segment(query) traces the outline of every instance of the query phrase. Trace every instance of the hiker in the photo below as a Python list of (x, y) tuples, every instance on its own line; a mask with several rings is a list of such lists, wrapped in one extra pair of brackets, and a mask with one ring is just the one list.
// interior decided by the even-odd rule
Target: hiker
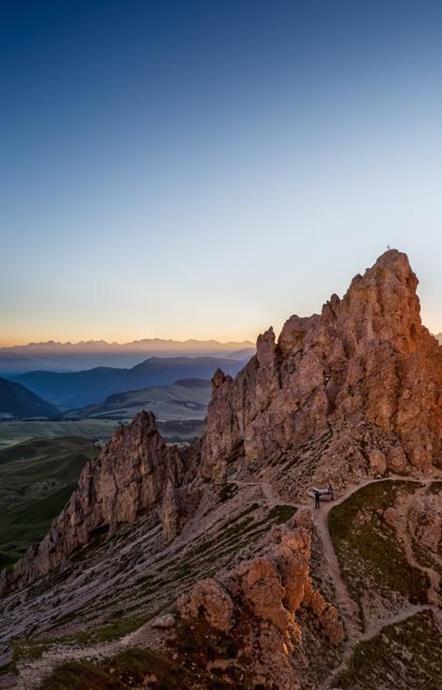
[(315, 509), (319, 509), (320, 507), (320, 492), (317, 490), (314, 491), (315, 503)]
[(334, 491), (332, 486), (330, 482), (328, 485), (328, 492), (330, 496), (330, 500), (334, 500)]

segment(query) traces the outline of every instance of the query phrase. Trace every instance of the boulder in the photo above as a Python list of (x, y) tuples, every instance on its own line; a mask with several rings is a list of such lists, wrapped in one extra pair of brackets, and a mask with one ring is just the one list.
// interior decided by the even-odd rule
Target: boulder
[(177, 607), (180, 614), (183, 619), (195, 619), (202, 616), (213, 629), (226, 632), (230, 629), (232, 624), (233, 606), (231, 598), (223, 588), (216, 580), (208, 578), (195, 583), (189, 592), (180, 596), (177, 602)]

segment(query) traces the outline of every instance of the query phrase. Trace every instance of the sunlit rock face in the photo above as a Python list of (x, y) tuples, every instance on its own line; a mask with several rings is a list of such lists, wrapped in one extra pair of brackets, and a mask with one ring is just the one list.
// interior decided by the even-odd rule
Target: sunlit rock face
[[(307, 438), (329, 425), (366, 422), (395, 437), (385, 462), (392, 471), (403, 471), (409, 466), (424, 470), (441, 464), (442, 392), (442, 357), (440, 345), (421, 323), (419, 300), (416, 291), (418, 283), (405, 254), (392, 250), (386, 253), (362, 276), (356, 276), (342, 301), (335, 295), (324, 305), (321, 315), (303, 319), (294, 315), (285, 324), (277, 341), (271, 328), (258, 338), (256, 355), (234, 381), (218, 372), (214, 380), (213, 398), (209, 408), (206, 434), (203, 445), (201, 473), (218, 481), (226, 475), (233, 457), (245, 463), (266, 458), (286, 447), (288, 443)], [(385, 471), (383, 459), (377, 456), (375, 471)]]
[(38, 578), (54, 569), (79, 547), (88, 543), (97, 531), (114, 531), (123, 523), (133, 524), (141, 517), (153, 514), (161, 525), (166, 543), (175, 538), (191, 518), (202, 498), (230, 474), (245, 472), (252, 467), (265, 468), (276, 456), (329, 430), (331, 438), (318, 459), (316, 479), (325, 480), (331, 476), (338, 486), (365, 475), (379, 476), (429, 471), (433, 466), (442, 466), (442, 348), (421, 323), (419, 300), (416, 291), (418, 283), (405, 254), (391, 249), (361, 276), (356, 276), (342, 300), (334, 294), (319, 314), (304, 319), (294, 315), (287, 320), (278, 339), (271, 328), (258, 337), (256, 354), (234, 380), (218, 369), (212, 380), (213, 391), (203, 438), (186, 448), (167, 445), (158, 432), (153, 414), (143, 412), (129, 425), (117, 431), (97, 459), (86, 464), (75, 492), (41, 544), (32, 548), (24, 559), (0, 583), (0, 591)]
[(295, 653), (303, 649), (303, 631), (296, 618), (301, 606), (315, 621), (318, 636), (324, 636), (332, 646), (339, 646), (344, 638), (344, 628), (336, 608), (325, 599), (322, 594), (314, 589), (310, 576), (311, 534), (308, 529), (297, 524), (295, 519), (293, 525), (273, 529), (260, 556), (244, 562), (224, 575), (222, 583), (214, 578), (197, 581), (190, 590), (179, 598), (177, 603), (178, 613), (191, 632), (195, 623), (202, 619), (210, 626), (206, 634), (209, 639), (213, 632), (223, 631), (228, 639), (236, 640), (237, 656), (229, 663), (247, 669), (250, 680), (267, 688), (277, 687), (289, 690), (301, 687), (299, 659)]

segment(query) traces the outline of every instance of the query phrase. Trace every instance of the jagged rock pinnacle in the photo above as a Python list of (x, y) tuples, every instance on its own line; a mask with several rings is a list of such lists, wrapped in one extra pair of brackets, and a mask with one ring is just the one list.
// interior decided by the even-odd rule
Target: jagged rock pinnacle
[(235, 452), (240, 452), (245, 462), (283, 451), (289, 442), (300, 442), (332, 424), (369, 422), (384, 432), (394, 434), (398, 445), (412, 465), (422, 468), (441, 462), (441, 401), (442, 379), (441, 348), (421, 323), (419, 299), (416, 292), (418, 282), (406, 255), (396, 250), (389, 250), (378, 259), (372, 268), (354, 278), (345, 296), (340, 300), (335, 294), (324, 306), (321, 314), (307, 318), (291, 317), (285, 324), (276, 344), (271, 330), (258, 338), (257, 354), (233, 382), (228, 393), (219, 398), (215, 395), (209, 411), (202, 463), (204, 474), (218, 480), (224, 476), (227, 466), (220, 463), (220, 457), (229, 458)]
[(416, 290), (418, 283), (405, 254), (391, 249), (363, 274), (355, 277), (342, 300), (334, 294), (319, 314), (306, 318), (293, 316), (287, 320), (277, 341), (272, 328), (258, 337), (257, 353), (234, 380), (219, 370), (213, 376), (212, 395), (203, 439), (187, 449), (168, 446), (159, 434), (152, 414), (140, 413), (129, 426), (117, 431), (98, 459), (85, 466), (76, 491), (42, 543), (31, 550), (6, 579), (3, 588), (20, 581), (30, 581), (56, 567), (79, 546), (87, 543), (96, 528), (113, 530), (122, 522), (134, 523), (140, 516), (153, 511), (162, 519), (165, 537), (173, 539), (180, 529), (182, 505), (190, 511), (199, 494), (189, 488), (191, 480), (223, 482), (228, 474), (258, 463), (264, 466), (288, 451), (323, 434), (333, 437), (310, 470), (323, 480), (332, 477), (334, 482), (345, 484), (352, 477), (373, 473), (427, 471), (433, 466), (442, 466), (442, 348), (421, 323), (420, 305)]

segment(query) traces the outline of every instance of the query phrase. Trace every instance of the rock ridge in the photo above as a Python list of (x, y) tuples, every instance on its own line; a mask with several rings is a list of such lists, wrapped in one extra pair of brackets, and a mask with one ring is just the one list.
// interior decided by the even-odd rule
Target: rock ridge
[[(345, 458), (344, 475), (357, 465), (358, 471), (379, 476), (391, 472), (427, 472), (442, 465), (442, 347), (421, 323), (416, 277), (405, 254), (390, 249), (363, 275), (356, 276), (342, 299), (333, 294), (320, 313), (307, 318), (292, 316), (286, 322), (277, 340), (272, 327), (258, 337), (256, 353), (234, 380), (219, 370), (213, 376), (211, 398), (203, 437), (187, 448), (167, 445), (158, 432), (153, 414), (140, 412), (129, 426), (117, 430), (98, 458), (85, 466), (75, 492), (43, 541), (32, 548), (11, 572), (1, 575), (0, 592), (47, 575), (96, 533), (115, 531), (122, 522), (132, 524), (149, 513), (162, 524), (165, 541), (175, 538), (192, 515), (202, 493), (224, 482), (230, 474), (264, 468), (276, 457), (292, 446), (319, 437), (324, 432), (333, 433), (334, 453)], [(355, 451), (348, 429), (359, 436), (361, 450)], [(330, 454), (322, 453), (320, 460), (326, 466)]]
[(165, 534), (171, 538), (178, 529), (178, 496), (176, 488), (191, 480), (193, 470), (190, 451), (167, 445), (158, 432), (154, 415), (149, 412), (140, 412), (130, 425), (119, 427), (96, 460), (87, 462), (81, 474), (78, 485), (63, 511), (55, 520), (49, 532), (40, 544), (31, 547), (26, 555), (10, 572), (2, 573), (0, 592), (18, 582), (30, 582), (46, 575), (77, 549), (87, 544), (94, 534), (115, 531), (122, 522), (132, 524), (153, 509), (158, 510), (158, 516), (162, 518)]
[(330, 425), (336, 428), (345, 422), (354, 426), (365, 421), (396, 438), (396, 454), (403, 453), (408, 464), (422, 470), (442, 464), (441, 430), (442, 426), (442, 352), (438, 342), (421, 323), (420, 304), (416, 291), (418, 282), (405, 254), (390, 249), (362, 276), (356, 276), (342, 300), (334, 294), (324, 306), (320, 315), (304, 318), (293, 316), (286, 322), (277, 341), (272, 328), (258, 338), (256, 354), (234, 380), (218, 372), (212, 400), (209, 406), (206, 432), (203, 442), (201, 468), (202, 476), (221, 482), (227, 475), (232, 456), (240, 455), (243, 465), (257, 460), (263, 462), (274, 453), (282, 452), (292, 440), (303, 441)]
[[(200, 620), (205, 621), (214, 633), (225, 633), (236, 645), (238, 652), (235, 658), (229, 660), (223, 670), (226, 675), (234, 668), (240, 671), (246, 669), (253, 687), (276, 687), (289, 690), (301, 687), (299, 674), (302, 670), (303, 658), (303, 629), (295, 617), (301, 608), (316, 619), (320, 633), (333, 645), (338, 646), (344, 641), (344, 629), (336, 608), (326, 600), (320, 592), (315, 590), (310, 578), (311, 538), (309, 530), (297, 524), (296, 517), (292, 525), (272, 529), (262, 553), (251, 560), (244, 562), (218, 579), (209, 578), (196, 582), (189, 591), (178, 598), (177, 607), (180, 616), (191, 629)], [(205, 635), (210, 639), (210, 631)]]

